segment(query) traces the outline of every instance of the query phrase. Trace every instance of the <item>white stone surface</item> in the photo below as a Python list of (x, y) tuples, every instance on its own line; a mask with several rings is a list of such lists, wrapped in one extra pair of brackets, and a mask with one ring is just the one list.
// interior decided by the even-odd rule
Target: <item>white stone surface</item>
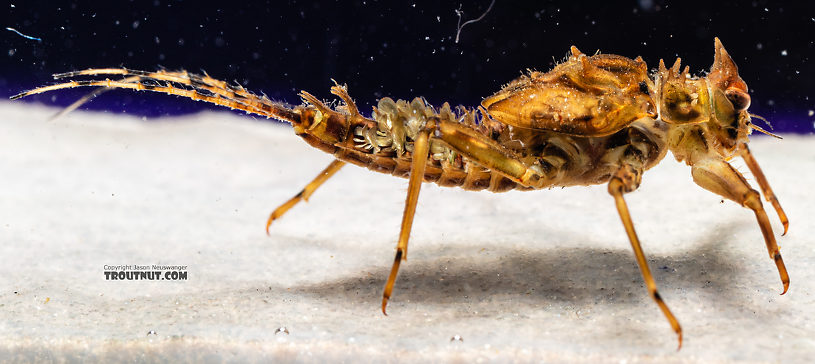
[[(407, 182), (352, 166), (344, 168), (306, 203), (296, 207), (264, 233), (267, 213), (297, 192), (332, 159), (309, 147), (285, 127), (226, 112), (145, 121), (120, 114), (75, 112), (55, 122), (45, 121), (56, 110), (31, 104), (3, 102), (0, 126), (0, 360), (5, 361), (83, 361), (320, 362), (329, 359), (351, 362), (479, 361), (556, 362), (805, 362), (815, 356), (815, 230), (812, 223), (815, 150), (812, 137), (788, 136), (782, 141), (759, 137), (750, 145), (791, 219), (790, 233), (781, 238), (777, 216), (769, 210), (792, 281), (789, 293), (779, 296), (782, 287), (751, 212), (699, 188), (691, 180), (689, 168), (668, 158), (646, 173), (640, 190), (627, 196), (635, 224), (664, 299), (684, 326), (686, 344), (676, 352), (676, 337), (646, 291), (612, 201), (604, 186), (495, 194), (423, 185), (407, 261), (403, 266), (386, 318), (379, 310), (382, 288), (391, 266)], [(176, 264), (189, 266), (187, 281), (106, 281), (102, 272), (105, 264)], [(290, 334), (274, 332), (284, 326)]]

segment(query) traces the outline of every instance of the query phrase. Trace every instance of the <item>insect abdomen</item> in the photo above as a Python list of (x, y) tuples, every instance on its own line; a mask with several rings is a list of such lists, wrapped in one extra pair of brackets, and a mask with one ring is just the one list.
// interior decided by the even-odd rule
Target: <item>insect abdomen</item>
[[(466, 161), (462, 161), (463, 165), (469, 165), (468, 169), (460, 168), (446, 161), (440, 162), (430, 157), (427, 162), (423, 181), (435, 183), (444, 187), (460, 187), (466, 190), (476, 191), (481, 190), (488, 190), (492, 192), (503, 192), (517, 188), (524, 187), (495, 172), (479, 167)], [(337, 148), (333, 154), (335, 158), (378, 172), (405, 178), (409, 177), (411, 160), (409, 155), (398, 156), (383, 156), (351, 149)]]
[[(383, 98), (374, 110), (373, 120), (331, 111), (321, 113), (311, 108), (300, 109), (302, 123), (295, 125), (295, 132), (312, 146), (332, 155), (337, 159), (381, 173), (407, 178), (410, 174), (414, 139), (429, 119), (460, 123), (477, 130), (476, 113), (462, 109), (454, 114), (446, 103), (438, 112), (421, 99), (415, 99), (411, 102)], [(524, 187), (498, 173), (475, 164), (453, 150), (439, 139), (432, 138), (423, 180), (445, 187), (460, 187), (466, 190), (488, 190), (494, 192), (501, 192)]]

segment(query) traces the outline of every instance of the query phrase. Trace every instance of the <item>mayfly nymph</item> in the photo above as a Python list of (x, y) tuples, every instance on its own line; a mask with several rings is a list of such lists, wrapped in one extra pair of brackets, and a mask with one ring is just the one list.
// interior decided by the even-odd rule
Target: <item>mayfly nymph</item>
[(559, 186), (607, 184), (631, 244), (648, 291), (682, 342), (682, 328), (658, 293), (623, 196), (639, 187), (643, 172), (660, 162), (670, 150), (677, 160), (690, 166), (693, 181), (703, 188), (754, 211), (769, 254), (777, 266), (785, 294), (789, 286), (789, 278), (759, 192), (753, 189), (741, 173), (728, 164), (733, 157), (743, 157), (765, 197), (776, 210), (786, 232), (790, 223), (747, 145), (753, 129), (770, 134), (751, 122), (749, 91), (730, 56), (716, 37), (714, 63), (706, 77), (693, 76), (680, 68), (680, 58), (668, 69), (662, 60), (652, 75), (641, 57), (634, 59), (608, 54), (585, 55), (573, 46), (567, 60), (546, 73), (531, 71), (506, 85), (495, 94), (483, 100), (479, 108), (450, 107), (447, 103), (436, 109), (420, 97), (410, 101), (381, 98), (369, 118), (361, 114), (344, 86), (335, 84), (330, 91), (345, 103), (333, 109), (311, 94), (301, 90), (302, 105), (294, 107), (256, 95), (240, 87), (213, 78), (180, 71), (147, 72), (121, 68), (91, 69), (54, 75), (58, 79), (86, 76), (115, 75), (121, 79), (92, 79), (69, 81), (24, 92), (11, 99), (60, 89), (87, 86), (155, 91), (207, 102), (290, 123), (295, 133), (309, 144), (336, 157), (334, 161), (300, 192), (272, 212), (265, 228), (299, 202), (308, 199), (313, 192), (347, 163), (408, 179), (408, 191), (394, 262), (384, 290), (381, 308), (384, 314), (402, 261), (406, 259), (409, 236), (422, 182), (495, 192), (544, 189)]

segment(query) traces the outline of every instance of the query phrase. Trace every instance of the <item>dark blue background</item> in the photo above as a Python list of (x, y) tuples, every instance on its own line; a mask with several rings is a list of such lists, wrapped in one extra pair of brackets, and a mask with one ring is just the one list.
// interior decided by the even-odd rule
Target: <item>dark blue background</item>
[[(51, 82), (51, 73), (95, 67), (124, 66), (152, 71), (161, 65), (169, 69), (205, 70), (217, 79), (235, 80), (251, 90), (292, 103), (299, 103), (296, 93), (303, 88), (325, 99), (332, 79), (348, 84), (351, 94), (366, 113), (379, 97), (410, 98), (423, 95), (432, 103), (474, 105), (528, 68), (547, 70), (564, 58), (573, 43), (586, 53), (598, 51), (634, 57), (640, 54), (652, 69), (662, 57), (670, 64), (678, 55), (697, 75), (709, 68), (713, 58), (713, 37), (718, 35), (739, 66), (753, 98), (751, 111), (771, 119), (776, 131), (806, 133), (813, 132), (815, 97), (812, 85), (815, 75), (815, 13), (807, 1), (571, 1), (499, 1), (483, 20), (463, 28), (460, 43), (454, 44), (457, 19), (455, 10), (461, 6), (465, 20), (478, 17), (489, 6), (489, 0), (464, 2), (426, 1), (268, 1), (264, 2), (147, 0), (70, 2), (48, 1), (14, 1), (1, 10), (3, 25), (42, 39), (41, 43), (2, 29), (3, 50), (0, 79), (0, 92), (4, 96)], [(152, 116), (194, 112), (211, 106), (169, 96), (115, 90), (97, 98), (85, 108)], [(24, 100), (66, 106), (91, 89), (54, 92)]]

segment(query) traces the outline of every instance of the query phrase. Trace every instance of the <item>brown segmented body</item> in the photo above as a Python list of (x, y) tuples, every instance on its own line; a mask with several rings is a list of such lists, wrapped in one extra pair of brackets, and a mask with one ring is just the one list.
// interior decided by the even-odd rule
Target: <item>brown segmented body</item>
[(716, 37), (714, 63), (706, 77), (691, 77), (687, 67), (680, 73), (680, 59), (668, 70), (662, 61), (650, 78), (644, 60), (601, 54), (587, 57), (573, 46), (569, 58), (549, 72), (528, 72), (485, 100), (478, 109), (452, 108), (447, 104), (436, 110), (420, 98), (410, 101), (381, 99), (370, 118), (362, 116), (344, 86), (336, 85), (330, 91), (345, 102), (344, 108), (332, 109), (306, 91), (300, 93), (305, 105), (293, 108), (210, 77), (170, 71), (149, 72), (126, 69), (93, 69), (54, 75), (58, 78), (103, 75), (121, 75), (122, 79), (72, 81), (20, 93), (11, 99), (54, 90), (83, 86), (97, 86), (161, 92), (204, 101), (292, 123), (295, 133), (313, 146), (337, 158), (296, 196), (273, 211), (267, 222), (267, 233), (271, 223), (312, 193), (347, 163), (409, 179), (407, 198), (393, 266), (384, 290), (382, 304), (383, 314), (393, 289), (400, 264), (407, 256), (407, 245), (422, 181), (472, 190), (506, 191), (607, 183), (649, 292), (682, 342), (682, 328), (658, 292), (623, 196), (639, 187), (643, 172), (661, 161), (670, 149), (677, 160), (689, 164), (694, 183), (754, 211), (769, 255), (774, 260), (786, 293), (790, 281), (759, 193), (727, 161), (742, 156), (787, 231), (789, 221), (747, 145), (752, 129), (768, 133), (752, 124), (746, 83), (740, 77), (735, 64)]
[[(543, 166), (544, 174), (548, 176), (546, 183), (531, 187), (515, 182), (498, 172), (482, 167), (465, 157), (459, 157), (453, 160), (439, 159), (429, 156), (423, 180), (445, 187), (459, 187), (470, 191), (486, 190), (493, 192), (503, 192), (515, 189), (526, 190), (606, 183), (617, 168), (609, 161), (628, 147), (632, 136), (640, 138), (637, 145), (643, 148), (650, 157), (645, 164), (646, 169), (655, 165), (665, 156), (664, 139), (667, 126), (659, 120), (642, 119), (611, 135), (596, 137), (581, 137), (552, 132), (536, 132), (508, 125), (502, 125), (505, 131), (493, 135), (493, 140), (516, 153), (525, 159), (547, 161)], [(376, 152), (357, 147), (352, 148), (336, 146), (306, 135), (300, 135), (313, 146), (333, 155), (337, 159), (378, 172), (405, 178), (409, 178), (411, 159), (409, 154), (401, 155), (389, 148)], [(448, 146), (438, 145), (444, 154), (455, 153)], [(333, 118), (330, 122), (343, 122)], [(339, 126), (331, 129), (342, 130)], [(491, 133), (482, 132), (486, 137)]]
[[(615, 55), (600, 55), (592, 57), (597, 65), (588, 64), (588, 58), (575, 49), (571, 58), (548, 73), (532, 72), (512, 82), (482, 103), (487, 109), (468, 110), (461, 108), (454, 113), (446, 103), (438, 112), (419, 97), (412, 101), (381, 99), (371, 119), (346, 127), (347, 120), (332, 118), (325, 121), (335, 124), (326, 127), (337, 134), (330, 140), (348, 140), (349, 129), (366, 144), (338, 147), (334, 144), (315, 147), (332, 154), (338, 159), (379, 172), (407, 178), (410, 171), (410, 154), (405, 152), (410, 145), (402, 146), (405, 140), (414, 138), (419, 125), (423, 125), (427, 119), (434, 118), (464, 125), (496, 143), (539, 170), (546, 177), (532, 187), (512, 180), (501, 173), (482, 166), (465, 157), (455, 156), (456, 152), (443, 142), (431, 143), (431, 151), (425, 169), (424, 181), (436, 183), (442, 186), (457, 186), (469, 190), (486, 190), (500, 192), (516, 189), (526, 190), (606, 183), (617, 168), (618, 154), (631, 152), (630, 147), (642, 154), (643, 169), (648, 169), (664, 158), (667, 124), (653, 119), (655, 107), (648, 95), (647, 69), (641, 59), (635, 61)], [(502, 105), (509, 97), (528, 97), (525, 103), (538, 105), (543, 100), (533, 97), (545, 90), (549, 102), (543, 110), (539, 107), (530, 111), (523, 105), (513, 105), (510, 114)], [(591, 78), (575, 76), (576, 70), (591, 67), (596, 75)], [(517, 120), (532, 120), (528, 125)], [(581, 120), (576, 126), (569, 120)], [(587, 106), (585, 100), (595, 100)], [(632, 98), (633, 93), (633, 103), (625, 103)]]

